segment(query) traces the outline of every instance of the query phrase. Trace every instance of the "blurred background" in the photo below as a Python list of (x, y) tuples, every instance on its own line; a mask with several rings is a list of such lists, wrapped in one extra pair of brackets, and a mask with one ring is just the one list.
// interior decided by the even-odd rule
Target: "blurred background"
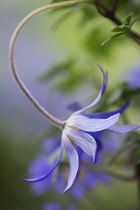
[[(140, 75), (140, 47), (131, 39), (124, 35), (113, 40), (101, 47), (101, 45), (112, 33), (111, 31), (115, 26), (112, 22), (98, 13), (94, 5), (83, 4), (76, 6), (42, 13), (35, 17), (28, 23), (19, 36), (15, 51), (17, 68), (22, 79), (38, 101), (51, 113), (55, 116), (61, 119), (65, 119), (72, 113), (67, 109), (70, 103), (77, 101), (83, 106), (87, 104), (95, 98), (100, 88), (102, 79), (97, 64), (101, 65), (103, 69), (108, 70), (109, 74), (108, 93), (116, 87), (122, 82), (127, 81), (129, 85), (137, 84), (136, 88), (140, 87), (139, 81)], [(134, 182), (125, 182), (113, 180), (113, 183), (105, 186), (101, 184), (94, 189), (87, 190), (83, 198), (78, 200), (71, 197), (70, 192), (63, 194), (50, 191), (38, 196), (32, 194), (29, 183), (24, 183), (19, 179), (27, 177), (27, 173), (29, 165), (36, 156), (42, 152), (42, 142), (51, 136), (52, 127), (48, 121), (38, 112), (18, 88), (10, 72), (8, 57), (8, 50), (11, 35), (19, 22), (30, 12), (35, 9), (51, 2), (43, 0), (34, 1), (16, 0), (6, 1), (0, 1), (0, 26), (1, 30), (0, 39), (0, 69), (1, 74), (0, 81), (0, 157), (1, 164), (0, 177), (0, 208), (4, 210), (40, 210), (45, 203), (54, 202), (59, 202), (64, 210), (71, 203), (77, 204), (77, 209), (91, 209), (95, 210), (108, 209), (118, 210), (133, 209), (137, 209), (138, 198), (137, 193), (137, 184)], [(116, 15), (123, 21), (130, 13), (134, 12), (136, 16), (140, 11), (140, 5), (139, 1), (130, 0), (126, 1), (120, 1)], [(127, 118), (131, 124), (140, 124), (139, 114), (140, 96), (137, 94), (132, 98), (130, 106), (126, 112)], [(137, 21), (132, 29), (139, 33), (140, 21)], [(123, 105), (121, 101), (120, 104), (113, 104), (112, 108), (118, 108)], [(132, 82), (132, 73), (136, 71), (139, 72)], [(104, 1), (105, 4), (110, 6), (112, 1)], [(119, 93), (115, 90), (114, 98), (117, 98)]]

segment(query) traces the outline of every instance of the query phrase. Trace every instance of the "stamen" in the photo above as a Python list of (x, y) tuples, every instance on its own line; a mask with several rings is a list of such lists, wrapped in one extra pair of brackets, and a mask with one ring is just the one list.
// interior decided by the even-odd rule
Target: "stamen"
[(74, 144), (73, 140), (67, 135), (68, 140), (73, 144)]
[(80, 130), (80, 129), (73, 126), (67, 126), (69, 127), (76, 130)]

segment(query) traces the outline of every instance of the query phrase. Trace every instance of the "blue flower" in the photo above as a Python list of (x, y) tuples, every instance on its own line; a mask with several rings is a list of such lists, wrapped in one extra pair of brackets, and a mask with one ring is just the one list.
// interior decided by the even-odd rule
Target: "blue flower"
[[(49, 162), (49, 158), (46, 158), (46, 154), (42, 153), (36, 157), (30, 164), (29, 166), (28, 173), (29, 177), (36, 176), (34, 177), (38, 177), (40, 176), (46, 172), (46, 170), (48, 171), (50, 170), (52, 166)], [(47, 191), (52, 189), (52, 181), (53, 177), (52, 175), (54, 174), (51, 174), (48, 178), (41, 182), (32, 183), (31, 188), (32, 193), (38, 196), (39, 195), (40, 195), (46, 192)]]
[[(43, 208), (41, 209), (44, 210), (62, 210), (62, 205), (61, 207), (60, 203), (56, 202), (54, 203), (50, 203), (44, 204)], [(76, 210), (77, 209), (75, 205), (74, 204), (70, 204), (66, 209), (67, 210)]]
[(61, 210), (61, 205), (58, 203), (47, 203), (46, 205), (45, 203), (42, 209), (43, 210)]
[[(85, 165), (80, 164), (79, 172), (78, 174), (74, 185), (70, 192), (71, 196), (75, 199), (81, 199), (84, 195), (86, 190), (95, 188), (96, 187), (101, 184), (108, 184), (112, 183), (112, 177), (102, 172), (99, 172), (89, 168)], [(29, 177), (37, 177), (42, 175), (47, 169), (48, 171), (52, 168), (51, 160), (56, 154), (59, 148), (59, 146), (60, 138), (56, 137), (58, 138), (51, 138), (43, 142), (43, 148), (44, 152), (37, 156), (33, 162), (29, 165), (28, 173)], [(53, 173), (46, 179), (40, 182), (31, 183), (31, 189), (32, 193), (36, 195), (40, 195), (48, 191), (49, 190), (53, 190), (53, 191), (58, 193), (59, 192), (63, 189), (66, 184), (69, 172), (68, 166), (64, 166), (66, 167), (61, 168), (54, 175)], [(100, 133), (98, 132), (94, 138), (96, 139), (97, 145), (101, 144), (98, 148), (98, 157), (97, 164), (102, 163), (102, 160), (105, 160), (105, 156), (111, 152), (109, 147), (108, 149), (108, 144), (102, 145), (104, 138), (101, 138), (101, 131)], [(85, 153), (80, 149), (77, 146), (77, 149), (80, 161), (86, 163), (92, 163), (92, 158)], [(111, 146), (111, 151), (112, 149), (112, 145), (114, 145), (114, 138), (113, 140), (112, 138), (110, 142)], [(115, 146), (114, 146), (114, 150), (112, 151), (115, 151)]]
[[(78, 173), (79, 167), (79, 156), (76, 149), (76, 145), (82, 149), (85, 153), (92, 157), (93, 163), (95, 162), (97, 149), (97, 143), (94, 137), (94, 136), (98, 132), (102, 132), (100, 131), (106, 130), (110, 132), (121, 133), (125, 133), (138, 128), (138, 126), (136, 125), (130, 125), (114, 126), (115, 123), (119, 120), (121, 109), (117, 110), (117, 111), (97, 113), (89, 114), (85, 114), (86, 109), (87, 110), (99, 102), (106, 89), (108, 78), (108, 73), (103, 71), (101, 67), (100, 67), (103, 77), (103, 83), (101, 89), (99, 93), (93, 102), (84, 108), (81, 109), (73, 113), (65, 122), (62, 132), (60, 151), (60, 154), (54, 165), (50, 171), (46, 174), (38, 178), (32, 179), (21, 179), (28, 182), (36, 182), (41, 181), (47, 178), (54, 170), (59, 164), (61, 160), (63, 152), (65, 149), (67, 155), (70, 167), (70, 169), (68, 181), (67, 185), (64, 191), (65, 192), (69, 190), (73, 184), (76, 177)], [(126, 103), (123, 108), (124, 110), (127, 105), (127, 103)]]
[(139, 62), (135, 64), (128, 69), (127, 70), (127, 76), (126, 80), (128, 84), (129, 88), (133, 89), (140, 88), (140, 78), (139, 80), (140, 76), (140, 64)]

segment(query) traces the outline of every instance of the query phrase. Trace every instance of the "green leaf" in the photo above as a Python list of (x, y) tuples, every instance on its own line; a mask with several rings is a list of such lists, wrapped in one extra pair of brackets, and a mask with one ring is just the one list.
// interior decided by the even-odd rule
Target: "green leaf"
[(136, 164), (139, 164), (140, 162), (140, 146), (136, 146), (138, 147), (135, 147), (131, 154), (132, 161)]
[(128, 25), (120, 25), (122, 26), (118, 26), (113, 29), (112, 32), (126, 32), (130, 30), (130, 26)]
[(132, 18), (134, 14), (134, 12), (130, 14), (129, 14), (125, 20), (124, 23), (128, 25), (130, 25)]
[(113, 164), (116, 160), (123, 152), (129, 148), (133, 147), (134, 145), (140, 142), (140, 134), (139, 134), (136, 132), (133, 132), (129, 133), (121, 147), (114, 156), (111, 160), (109, 164)]
[(112, 36), (106, 40), (100, 45), (103, 46), (110, 41), (115, 38), (120, 36), (124, 34), (124, 32), (120, 33), (119, 33)]

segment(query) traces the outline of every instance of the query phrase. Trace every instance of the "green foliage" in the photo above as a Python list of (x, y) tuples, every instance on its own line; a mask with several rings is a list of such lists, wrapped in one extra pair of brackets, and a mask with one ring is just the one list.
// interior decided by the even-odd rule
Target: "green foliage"
[[(80, 58), (75, 59), (73, 58), (69, 58), (65, 60), (56, 64), (46, 71), (45, 71), (37, 78), (38, 82), (43, 82), (41, 83), (47, 84), (55, 80), (55, 84), (53, 85), (53, 89), (61, 90), (64, 92), (69, 93), (73, 93), (71, 92), (76, 90), (75, 89), (81, 87), (79, 86), (85, 84), (86, 81), (89, 84), (94, 85), (93, 80), (94, 82), (95, 77), (94, 74), (94, 70), (95, 68), (98, 75), (99, 71), (96, 66), (93, 69), (93, 62), (91, 57), (91, 59), (89, 58), (88, 60)], [(88, 67), (87, 65), (88, 62)]]
[(118, 26), (113, 29), (112, 28), (112, 32), (114, 32), (117, 34), (113, 35), (103, 42), (101, 45), (102, 46), (104, 45), (113, 39), (120, 36), (121, 35), (129, 33), (132, 26), (135, 22), (139, 20), (139, 19), (137, 16), (136, 18), (132, 20), (134, 13), (130, 13), (132, 14), (129, 14), (123, 22), (122, 25)]
[[(140, 134), (136, 132), (130, 132), (132, 133), (128, 133), (128, 134), (120, 148), (111, 160), (110, 163), (111, 164), (113, 164), (121, 154), (129, 148), (133, 149), (132, 148), (134, 147), (136, 148), (132, 151), (132, 156), (134, 160), (135, 158), (135, 161), (139, 161), (140, 149), (139, 145), (138, 147), (135, 147), (138, 144), (140, 144)], [(137, 148), (139, 149), (136, 149)]]
[(132, 14), (128, 15), (124, 21), (124, 25), (131, 25), (132, 18), (134, 14), (135, 13), (130, 13)]
[[(135, 164), (139, 164), (140, 162), (140, 144), (139, 145), (136, 145), (138, 146), (134, 148), (131, 154), (131, 158), (132, 160)], [(140, 143), (140, 139), (139, 141), (139, 143)], [(140, 136), (138, 137), (140, 138)]]
[(64, 73), (66, 70), (70, 70), (72, 67), (74, 63), (74, 59), (72, 58), (70, 58), (66, 60), (57, 64), (56, 64), (43, 73), (38, 77), (38, 81), (41, 82), (48, 82), (53, 79), (55, 75), (57, 78), (58, 74)]
[[(39, 82), (43, 82), (47, 83), (51, 81), (57, 77), (57, 81), (55, 85), (56, 90), (58, 88), (63, 90), (64, 91), (70, 91), (74, 90), (76, 86), (77, 86), (80, 81), (81, 80), (77, 80), (78, 70), (79, 67), (77, 66), (76, 61), (72, 58), (68, 58), (70, 59), (64, 60), (64, 61), (57, 64), (52, 67), (46, 71), (41, 75), (39, 76), (38, 80)], [(77, 72), (74, 70), (77, 69)], [(59, 81), (58, 79), (59, 77), (60, 79)], [(62, 76), (63, 74), (63, 78)]]
[(107, 96), (108, 100), (108, 104), (113, 105), (113, 104), (117, 104), (121, 102), (122, 103), (126, 102), (127, 100), (131, 100), (135, 97), (140, 95), (140, 88), (137, 88), (133, 89), (129, 88), (129, 85), (125, 82), (123, 82), (119, 84), (110, 92), (110, 97)]
[(113, 39), (120, 36), (124, 34), (123, 32), (121, 33), (119, 33), (112, 36), (105, 40), (101, 45), (102, 46), (103, 46)]
[(64, 1), (68, 1), (66, 0), (53, 0), (50, 2), (54, 3), (63, 2)]

